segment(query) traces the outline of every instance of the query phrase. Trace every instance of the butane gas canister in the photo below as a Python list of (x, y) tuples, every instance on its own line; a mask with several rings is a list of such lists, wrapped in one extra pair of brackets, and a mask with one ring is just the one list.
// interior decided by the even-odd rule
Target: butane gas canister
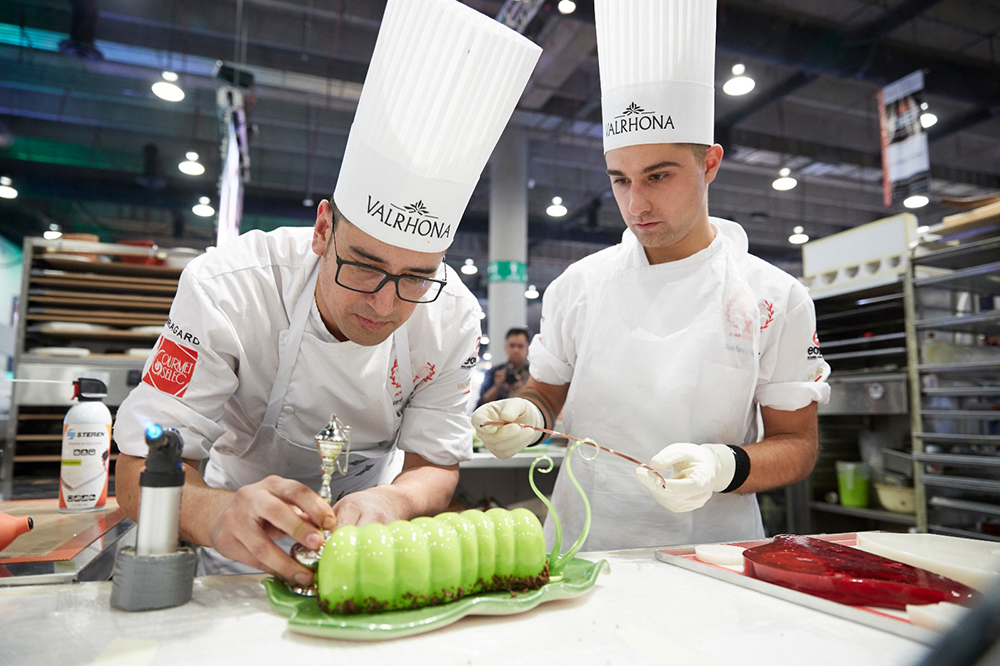
[(101, 380), (81, 378), (73, 382), (74, 398), (79, 402), (66, 413), (63, 428), (59, 511), (66, 513), (97, 511), (105, 507), (108, 489), (112, 419), (109, 409), (100, 401), (107, 396), (107, 387)]

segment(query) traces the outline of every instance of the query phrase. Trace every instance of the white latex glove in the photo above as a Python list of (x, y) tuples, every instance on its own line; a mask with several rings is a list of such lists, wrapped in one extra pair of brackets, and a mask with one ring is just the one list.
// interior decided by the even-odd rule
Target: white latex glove
[[(474, 411), (472, 418), (472, 422), (479, 436), (491, 453), (500, 459), (508, 459), (539, 438), (540, 432), (515, 425), (515, 423), (544, 428), (544, 418), (539, 408), (533, 403), (522, 398), (509, 398), (484, 404)], [(483, 424), (491, 421), (503, 421), (511, 423), (503, 426), (484, 426)]]
[(660, 505), (676, 513), (689, 511), (702, 507), (714, 492), (725, 490), (734, 479), (736, 466), (735, 454), (728, 446), (720, 444), (708, 444), (676, 443), (664, 448), (650, 461), (649, 466), (659, 472), (673, 466), (673, 474), (663, 482), (649, 470), (641, 467), (636, 469), (636, 478)]

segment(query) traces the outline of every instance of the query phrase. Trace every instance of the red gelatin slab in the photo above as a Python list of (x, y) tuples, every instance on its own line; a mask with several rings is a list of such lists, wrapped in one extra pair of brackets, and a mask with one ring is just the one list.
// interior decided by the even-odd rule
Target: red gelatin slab
[(903, 609), (908, 604), (931, 604), (940, 602), (967, 603), (975, 597), (975, 591), (960, 583), (931, 572), (840, 544), (806, 536), (778, 535), (770, 543), (744, 550), (745, 573), (759, 579), (841, 603), (852, 605), (866, 605)]

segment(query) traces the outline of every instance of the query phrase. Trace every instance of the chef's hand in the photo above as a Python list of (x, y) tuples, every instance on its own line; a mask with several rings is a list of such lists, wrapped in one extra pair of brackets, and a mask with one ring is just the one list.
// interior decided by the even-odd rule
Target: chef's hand
[[(538, 431), (520, 427), (517, 423), (540, 428), (544, 426), (544, 418), (539, 408), (533, 403), (522, 398), (509, 398), (481, 405), (472, 415), (472, 422), (480, 438), (491, 452), (499, 459), (508, 459), (539, 438)], [(488, 426), (483, 424), (492, 421), (510, 422), (502, 426)]]
[(398, 506), (391, 497), (381, 490), (384, 486), (376, 486), (366, 490), (349, 494), (340, 499), (333, 507), (337, 520), (338, 525), (352, 525), (361, 526), (371, 523), (388, 524), (397, 520), (403, 520), (407, 518), (402, 507)]
[(209, 522), (210, 545), (226, 557), (274, 574), (284, 580), (309, 585), (313, 580), (313, 572), (297, 562), (273, 542), (287, 534), (307, 548), (318, 549), (326, 539), (321, 529), (334, 530), (338, 522), (331, 507), (308, 487), (296, 481), (275, 476), (270, 476), (259, 482), (243, 487), (234, 493), (226, 491), (213, 495), (219, 502), (208, 510), (216, 512)]
[(729, 486), (735, 476), (736, 466), (735, 454), (729, 446), (718, 444), (705, 444), (677, 443), (666, 447), (653, 457), (648, 465), (659, 472), (673, 466), (673, 475), (662, 482), (651, 471), (641, 467), (636, 469), (636, 478), (660, 505), (676, 513), (691, 511), (703, 506), (714, 492), (721, 492)]

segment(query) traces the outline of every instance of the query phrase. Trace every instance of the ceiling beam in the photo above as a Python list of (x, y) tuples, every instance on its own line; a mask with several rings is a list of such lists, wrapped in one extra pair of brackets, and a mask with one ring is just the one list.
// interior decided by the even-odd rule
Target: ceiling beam
[(786, 80), (755, 96), (737, 109), (716, 121), (715, 131), (717, 143), (725, 145), (729, 142), (729, 135), (731, 128), (754, 113), (768, 106), (772, 103), (816, 80), (819, 76), (813, 73), (797, 72)]
[[(929, 93), (989, 106), (1000, 103), (1000, 65), (977, 59), (949, 54), (882, 39), (865, 41), (862, 37), (870, 34), (884, 39), (897, 21), (909, 20), (933, 4), (933, 0), (905, 0), (899, 7), (856, 32), (844, 29), (834, 24), (764, 4), (718, 0), (717, 50), (747, 57), (809, 73), (842, 78), (863, 80), (882, 86), (919, 69), (926, 70), (925, 90)], [(593, 3), (580, 1), (573, 15), (577, 20), (594, 21)]]
[(1000, 65), (970, 58), (955, 56), (886, 40), (866, 43), (858, 40), (855, 34), (835, 26), (759, 5), (747, 5), (724, 2), (720, 4), (717, 38), (717, 49), (812, 73), (842, 78), (864, 80), (881, 86), (898, 79), (917, 69), (925, 69), (925, 92), (990, 106), (1000, 101)]
[(882, 39), (896, 29), (935, 5), (939, 4), (942, 0), (905, 0), (887, 11), (880, 17), (852, 31), (853, 37), (859, 42), (868, 42)]
[[(775, 152), (782, 154), (801, 156), (833, 164), (850, 164), (877, 169), (881, 169), (881, 158), (878, 152), (868, 152), (796, 138), (775, 136), (759, 132), (736, 128), (731, 131), (731, 142), (736, 145)], [(931, 164), (931, 177), (945, 181), (956, 183), (963, 183), (989, 189), (1000, 189), (1000, 175), (955, 168), (937, 164)]]

